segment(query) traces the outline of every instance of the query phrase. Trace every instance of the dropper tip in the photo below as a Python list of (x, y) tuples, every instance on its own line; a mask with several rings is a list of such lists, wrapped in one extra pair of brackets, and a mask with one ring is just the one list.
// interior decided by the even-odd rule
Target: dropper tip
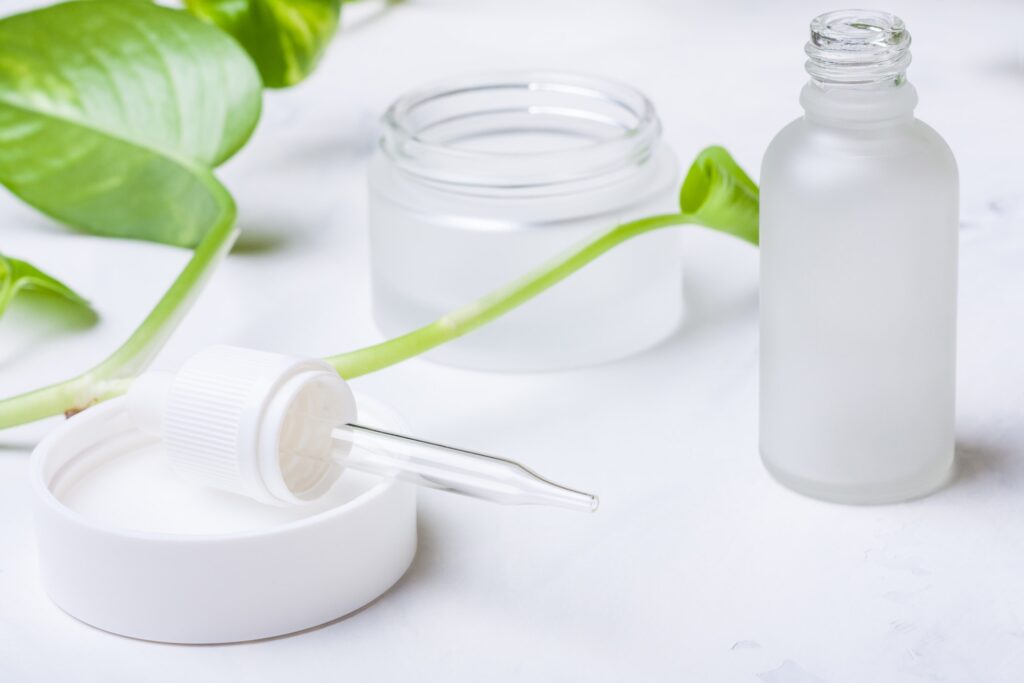
[(592, 513), (598, 509), (599, 505), (599, 499), (597, 495), (568, 489), (563, 489), (571, 493), (567, 495), (563, 493), (557, 500), (547, 500), (546, 503), (578, 511)]
[(579, 511), (593, 513), (599, 508), (599, 499), (597, 495), (572, 489), (537, 478), (537, 482), (542, 483), (543, 489), (541, 496), (534, 498), (533, 502), (561, 507)]

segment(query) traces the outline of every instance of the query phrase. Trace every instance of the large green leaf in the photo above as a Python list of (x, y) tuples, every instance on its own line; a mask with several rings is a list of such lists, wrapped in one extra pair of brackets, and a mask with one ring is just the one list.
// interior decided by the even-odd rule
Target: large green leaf
[(76, 305), (86, 308), (90, 308), (89, 302), (63, 283), (28, 263), (24, 261), (0, 255), (0, 316), (5, 311), (8, 305), (20, 291), (34, 291), (47, 292), (58, 296)]
[(299, 82), (312, 72), (338, 25), (342, 0), (186, 0), (187, 7), (197, 16), (218, 26), (235, 37), (248, 52), (258, 66), (265, 85), (271, 88), (287, 87)]
[(0, 20), (0, 181), (25, 201), (53, 217), (94, 234), (145, 239), (185, 246), (194, 245), (222, 212), (222, 193), (210, 171), (244, 145), (259, 117), (261, 97), (260, 79), (249, 57), (227, 36), (184, 12), (133, 0), (91, 0), (57, 5)]

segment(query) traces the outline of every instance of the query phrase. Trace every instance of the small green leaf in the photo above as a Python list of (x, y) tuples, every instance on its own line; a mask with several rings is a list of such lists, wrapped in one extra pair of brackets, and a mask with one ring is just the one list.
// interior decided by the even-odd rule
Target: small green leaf
[(246, 142), (258, 119), (262, 92), (257, 72), (249, 58), (230, 37), (184, 12), (132, 0), (94, 0), (64, 3), (0, 20), (0, 183), (39, 210), (89, 233), (150, 240), (192, 247), (222, 214), (222, 190), (210, 170), (227, 159)]
[(236, 38), (256, 63), (266, 87), (273, 88), (287, 87), (298, 83), (312, 72), (337, 28), (342, 0), (186, 0), (186, 5), (193, 14), (219, 27)]
[(755, 245), (759, 244), (759, 188), (725, 149), (719, 146), (705, 148), (696, 158), (687, 174), (680, 192), (680, 206), (682, 213), (690, 217), (696, 223), (736, 236)]
[(45, 273), (27, 262), (0, 254), (0, 315), (2, 315), (9, 304), (20, 291), (38, 291), (52, 293), (76, 305), (86, 308), (91, 309), (89, 302), (62, 282)]

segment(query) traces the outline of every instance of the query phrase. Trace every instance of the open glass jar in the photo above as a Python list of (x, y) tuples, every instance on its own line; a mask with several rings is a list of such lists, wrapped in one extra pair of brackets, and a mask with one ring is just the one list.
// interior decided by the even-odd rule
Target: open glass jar
[[(371, 260), (375, 319), (388, 337), (408, 332), (476, 299), (536, 267), (594, 233), (646, 215), (676, 211), (677, 160), (660, 138), (661, 125), (649, 100), (632, 88), (600, 79), (564, 73), (518, 72), (459, 78), (407, 94), (394, 103), (384, 117), (384, 134), (370, 167)], [(598, 363), (637, 352), (662, 340), (680, 323), (683, 309), (680, 260), (674, 231), (658, 231), (627, 242), (515, 311), (428, 354), (428, 358), (457, 366), (503, 370), (549, 370)]]

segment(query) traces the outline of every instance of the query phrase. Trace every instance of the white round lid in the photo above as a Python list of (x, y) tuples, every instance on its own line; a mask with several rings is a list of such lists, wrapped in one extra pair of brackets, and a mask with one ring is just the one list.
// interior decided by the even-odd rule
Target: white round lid
[[(31, 471), (40, 569), (46, 593), (67, 613), (98, 628), (134, 638), (177, 643), (223, 643), (278, 636), (332, 621), (369, 603), (396, 582), (409, 567), (416, 550), (415, 486), (349, 471), (323, 499), (309, 505), (286, 508), (263, 505), (233, 493), (201, 488), (176, 478), (157, 439), (139, 432), (120, 398), (75, 415), (41, 442), (33, 454)], [(362, 421), (390, 430), (402, 430), (404, 426), (389, 410), (362, 397), (358, 401)]]

